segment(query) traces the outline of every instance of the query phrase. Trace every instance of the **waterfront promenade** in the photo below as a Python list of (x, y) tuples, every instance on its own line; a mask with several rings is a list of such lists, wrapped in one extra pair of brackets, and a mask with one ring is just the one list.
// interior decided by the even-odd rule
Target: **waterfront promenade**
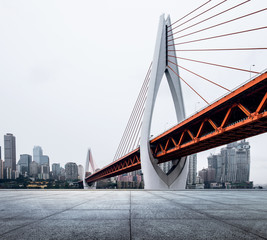
[(116, 190), (111, 191), (95, 190), (0, 190), (0, 239), (35, 239), (154, 239), (267, 239), (267, 191), (261, 190), (193, 190), (176, 191)]

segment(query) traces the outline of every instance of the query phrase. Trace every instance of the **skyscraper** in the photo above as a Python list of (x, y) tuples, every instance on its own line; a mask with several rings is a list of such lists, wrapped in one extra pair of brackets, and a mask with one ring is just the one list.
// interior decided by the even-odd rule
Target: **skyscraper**
[(53, 176), (54, 178), (58, 178), (59, 177), (61, 172), (60, 169), (60, 164), (58, 163), (53, 163), (52, 166), (52, 170)]
[(236, 163), (237, 167), (236, 176), (236, 182), (240, 182), (249, 181), (250, 169), (250, 146), (248, 142), (245, 142), (245, 140), (242, 140), (237, 147), (236, 156)]
[(39, 179), (43, 179), (45, 180), (49, 179), (49, 175), (50, 169), (49, 165), (44, 164), (40, 166), (40, 173), (38, 175)]
[(222, 180), (222, 173), (223, 175), (222, 168), (222, 159), (221, 154), (216, 155), (214, 154), (210, 154), (212, 155), (208, 156), (208, 168), (211, 168), (215, 170), (215, 181), (217, 182), (221, 182)]
[(240, 183), (249, 181), (250, 165), (250, 147), (249, 143), (244, 140), (228, 144), (226, 147), (221, 149), (220, 154), (212, 155), (208, 156), (208, 164), (209, 168), (215, 169), (215, 176), (216, 182), (221, 182), (221, 183), (225, 182)]
[(65, 172), (66, 180), (77, 180), (78, 178), (78, 167), (76, 163), (72, 162), (68, 162), (65, 166)]
[(30, 164), (30, 176), (36, 178), (38, 174), (38, 163), (37, 163), (34, 161), (33, 160)]
[(187, 185), (194, 185), (196, 184), (197, 168), (197, 154), (192, 154), (194, 155), (190, 155), (188, 160), (189, 162), (189, 168), (187, 181)]
[(3, 161), (4, 160), (0, 159), (0, 179), (3, 179), (4, 177), (4, 166)]
[(4, 170), (4, 164), (2, 159), (1, 150), (1, 145), (0, 147), (0, 179), (3, 179), (5, 177), (3, 176)]
[[(9, 173), (7, 175), (8, 178), (15, 178), (16, 164), (16, 140), (14, 135), (10, 133), (6, 133), (8, 134), (4, 135), (4, 150), (5, 162), (5, 172)], [(10, 175), (11, 172), (11, 177)]]
[(201, 180), (201, 182), (206, 183), (207, 181), (207, 171), (209, 170), (202, 168), (204, 169), (200, 170), (198, 174)]
[(20, 174), (25, 175), (27, 173), (28, 176), (30, 173), (30, 164), (32, 161), (32, 156), (27, 154), (22, 154), (21, 153), (20, 158), (18, 162), (19, 167), (20, 165)]
[(85, 176), (84, 175), (84, 169), (82, 165), (78, 165), (78, 179), (83, 180)]
[(168, 173), (172, 166), (172, 161), (169, 161), (159, 164), (159, 166), (162, 170), (163, 172)]
[(49, 157), (47, 155), (43, 155), (41, 156), (40, 157), (40, 165), (49, 165), (47, 166), (51, 165), (49, 163)]
[(43, 151), (41, 147), (39, 146), (34, 146), (33, 151), (33, 161), (34, 161), (39, 164), (40, 164), (41, 160), (41, 156), (43, 155)]
[(210, 183), (217, 181), (216, 180), (215, 175), (216, 177), (216, 172), (214, 168), (212, 168), (209, 166), (207, 170), (207, 182)]

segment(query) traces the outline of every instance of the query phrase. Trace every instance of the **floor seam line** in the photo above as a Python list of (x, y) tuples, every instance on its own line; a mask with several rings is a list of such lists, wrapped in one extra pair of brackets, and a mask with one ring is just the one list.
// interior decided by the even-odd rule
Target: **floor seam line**
[(24, 225), (20, 226), (17, 227), (2, 234), (0, 236), (1, 237), (13, 231), (26, 227), (29, 225), (36, 223), (37, 221), (38, 220), (38, 222), (42, 221), (50, 217), (64, 212), (76, 207), (81, 205), (91, 200), (88, 200), (84, 202), (76, 205), (72, 207), (56, 213), (50, 215), (42, 218), (40, 219), (38, 219), (34, 221), (32, 221)]
[[(199, 210), (184, 206), (184, 204), (179, 203), (180, 205), (185, 207), (197, 213), (202, 214), (207, 217), (215, 220), (236, 228), (241, 230), (245, 232), (245, 233), (248, 232), (252, 234), (257, 236), (258, 237), (266, 240), (267, 238), (264, 237), (256, 233), (242, 229), (244, 228), (238, 225), (239, 226), (237, 226), (233, 224), (231, 224), (221, 219), (215, 217), (203, 212), (199, 211)], [(171, 202), (173, 202), (177, 204), (177, 202), (171, 199), (165, 198), (161, 196), (158, 197), (160, 197)], [(155, 196), (159, 196), (156, 194), (152, 194), (150, 191), (149, 193)], [(171, 194), (178, 195), (174, 193), (173, 193)]]

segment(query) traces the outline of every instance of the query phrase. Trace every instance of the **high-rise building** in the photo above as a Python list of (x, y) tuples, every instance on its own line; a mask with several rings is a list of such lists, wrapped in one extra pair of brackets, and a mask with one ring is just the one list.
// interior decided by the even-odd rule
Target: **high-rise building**
[(68, 162), (65, 166), (65, 172), (66, 180), (77, 180), (78, 178), (78, 167), (76, 163), (72, 162)]
[(38, 175), (38, 163), (34, 161), (33, 160), (30, 164), (30, 176), (36, 178)]
[(162, 170), (164, 172), (167, 174), (171, 168), (172, 166), (172, 161), (169, 161), (159, 164), (159, 166)]
[(0, 159), (0, 179), (3, 179), (4, 177), (4, 163), (2, 159)]
[(200, 181), (206, 184), (208, 184), (214, 182), (215, 182), (215, 169), (210, 167), (211, 166), (207, 167), (209, 168), (203, 169), (200, 171), (199, 172), (199, 176), (201, 180)]
[(200, 170), (198, 174), (200, 178), (200, 181), (204, 183), (207, 182), (207, 169), (202, 168), (204, 169)]
[(39, 146), (34, 146), (33, 151), (33, 161), (34, 161), (40, 165), (41, 159), (42, 154), (43, 156), (43, 151), (41, 147)]
[[(5, 167), (6, 171), (4, 171), (8, 174), (6, 174), (7, 178), (15, 178), (16, 164), (16, 141), (15, 136), (12, 135), (14, 134), (6, 133), (8, 134), (4, 135), (4, 145)], [(10, 175), (11, 172), (11, 177)]]
[(189, 162), (189, 168), (187, 181), (187, 185), (194, 185), (196, 184), (197, 170), (197, 154), (192, 154), (194, 155), (190, 155), (188, 160)]
[(222, 182), (222, 175), (224, 175), (224, 171), (222, 163), (222, 157), (221, 153), (216, 155), (215, 154), (211, 154), (208, 158), (208, 167), (211, 168), (215, 169), (215, 181), (218, 182)]
[(20, 158), (18, 162), (19, 168), (19, 173), (23, 175), (27, 174), (28, 176), (30, 173), (30, 164), (32, 161), (32, 156), (27, 154), (22, 154), (21, 153)]
[(15, 173), (16, 171), (13, 172), (13, 175), (12, 173), (12, 169), (9, 167), (5, 168), (5, 161), (4, 163), (4, 179), (11, 179), (12, 177), (15, 178)]
[(209, 183), (216, 182), (215, 175), (216, 177), (215, 172), (216, 172), (214, 168), (212, 168), (209, 166), (207, 170), (207, 182)]
[(47, 166), (51, 165), (49, 163), (49, 157), (46, 155), (41, 155), (40, 158), (40, 165), (49, 165)]
[(62, 167), (60, 167), (60, 180), (65, 181), (66, 177), (65, 176), (65, 169)]
[(0, 147), (0, 179), (3, 179), (4, 178), (3, 174), (4, 176), (4, 163), (2, 159), (1, 150), (1, 145)]
[(83, 180), (84, 178), (84, 167), (82, 165), (78, 165), (78, 179)]
[[(47, 155), (43, 155), (43, 151), (41, 147), (39, 146), (34, 146), (33, 151), (33, 161), (37, 163), (38, 165), (38, 177), (41, 179), (49, 179), (49, 175), (50, 167), (49, 157)], [(34, 166), (33, 166), (34, 168), (36, 167)]]
[(58, 178), (60, 175), (61, 174), (60, 165), (59, 163), (53, 163), (52, 166), (52, 170), (53, 176), (54, 178)]
[(61, 167), (60, 168), (60, 174), (65, 176), (65, 168)]
[(246, 142), (243, 140), (237, 145), (236, 156), (236, 170), (237, 168), (235, 175), (236, 173), (236, 182), (240, 183), (242, 182), (249, 181), (250, 169), (250, 146), (248, 142)]
[(228, 144), (226, 147), (221, 149), (220, 154), (208, 156), (208, 162), (209, 168), (215, 169), (215, 178), (216, 182), (224, 183), (225, 182), (240, 183), (249, 181), (250, 165), (250, 147), (249, 143), (244, 140)]
[(38, 175), (39, 179), (41, 179), (45, 180), (49, 179), (49, 175), (50, 169), (49, 165), (43, 164), (45, 165), (41, 165), (40, 168), (40, 173)]

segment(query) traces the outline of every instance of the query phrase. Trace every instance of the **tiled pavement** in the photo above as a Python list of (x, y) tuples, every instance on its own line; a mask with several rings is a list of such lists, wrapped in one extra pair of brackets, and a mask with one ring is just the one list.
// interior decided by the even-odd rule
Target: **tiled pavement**
[(29, 240), (50, 239), (180, 239), (267, 239), (267, 191), (259, 190), (209, 190), (159, 191), (151, 191), (141, 190), (137, 191), (119, 190), (112, 191), (90, 190), (57, 191), (49, 190), (0, 190), (0, 240), (25, 239)]

